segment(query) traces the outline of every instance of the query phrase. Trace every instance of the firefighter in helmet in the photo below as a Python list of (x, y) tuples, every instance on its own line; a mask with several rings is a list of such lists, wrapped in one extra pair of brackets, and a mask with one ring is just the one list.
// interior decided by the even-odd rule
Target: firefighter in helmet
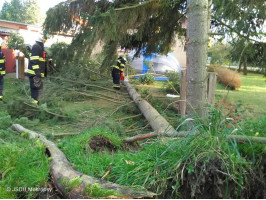
[(119, 56), (119, 58), (117, 60), (117, 64), (115, 67), (114, 65), (112, 70), (113, 84), (113, 88), (117, 90), (120, 90), (120, 80), (124, 80), (124, 77), (123, 72), (127, 61), (125, 57)]
[(32, 47), (31, 51), (29, 64), (27, 72), (28, 77), (29, 77), (31, 93), (32, 103), (36, 105), (39, 105), (39, 101), (43, 88), (43, 77), (45, 77), (45, 59), (44, 42), (45, 40), (43, 36), (39, 36), (35, 41), (36, 42)]
[(5, 68), (5, 57), (2, 51), (1, 50), (3, 41), (1, 37), (0, 40), (0, 101), (2, 101), (3, 97), (4, 81), (4, 77), (6, 73)]

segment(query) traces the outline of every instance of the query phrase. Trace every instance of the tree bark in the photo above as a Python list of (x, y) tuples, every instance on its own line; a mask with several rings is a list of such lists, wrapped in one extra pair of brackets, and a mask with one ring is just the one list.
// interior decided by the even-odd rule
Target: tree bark
[(243, 74), (246, 75), (247, 75), (247, 63), (245, 59), (244, 65)]
[[(85, 195), (86, 193), (86, 185), (98, 184), (102, 189), (107, 190), (113, 190), (122, 196), (117, 196), (117, 198), (152, 198), (157, 194), (144, 190), (146, 189), (138, 189), (120, 185), (110, 182), (100, 180), (81, 173), (74, 170), (63, 153), (64, 152), (60, 151), (54, 143), (48, 140), (42, 135), (24, 128), (18, 124), (13, 124), (12, 129), (20, 133), (28, 133), (30, 138), (36, 138), (43, 142), (49, 152), (51, 158), (50, 165), (50, 173), (56, 187), (62, 194), (66, 198), (88, 198), (89, 194)], [(67, 190), (63, 182), (65, 180), (68, 182), (74, 178), (78, 178), (82, 181), (80, 185), (74, 188)], [(111, 197), (114, 198), (114, 196)]]
[[(226, 138), (227, 141), (235, 141), (241, 143), (259, 143), (266, 144), (266, 138), (264, 137), (255, 137), (251, 136), (233, 135), (228, 135)], [(135, 136), (127, 138), (123, 140), (126, 143), (130, 143), (141, 140), (145, 139), (150, 138), (161, 136), (160, 134), (153, 133), (149, 133), (147, 134), (142, 134)]]
[(207, 72), (206, 68), (207, 58), (207, 50), (209, 23), (208, 24), (209, 0), (188, 0), (188, 20), (189, 20), (187, 32), (188, 49), (187, 50), (188, 61), (187, 74), (187, 100), (191, 107), (189, 105), (187, 108), (187, 114), (196, 114), (200, 117), (205, 118), (207, 115)]
[(236, 142), (245, 143), (259, 143), (266, 144), (266, 138), (264, 137), (258, 137), (250, 136), (234, 135), (230, 135), (225, 138), (228, 140), (235, 140)]
[(182, 70), (181, 73), (181, 82), (180, 95), (179, 110), (179, 114), (183, 117), (185, 116), (186, 112), (186, 105), (187, 101), (186, 103), (187, 89), (187, 85), (186, 70)]
[(134, 101), (137, 105), (141, 112), (147, 120), (150, 125), (156, 134), (159, 134), (170, 137), (174, 136), (181, 137), (186, 137), (188, 134), (188, 132), (184, 131), (177, 132), (166, 120), (166, 119), (159, 114), (157, 110), (150, 105), (147, 101), (141, 98), (141, 97), (136, 91), (129, 83), (126, 79), (124, 82), (126, 86), (129, 94)]
[(241, 62), (240, 60), (239, 65), (238, 71), (240, 74), (242, 66), (242, 61)]

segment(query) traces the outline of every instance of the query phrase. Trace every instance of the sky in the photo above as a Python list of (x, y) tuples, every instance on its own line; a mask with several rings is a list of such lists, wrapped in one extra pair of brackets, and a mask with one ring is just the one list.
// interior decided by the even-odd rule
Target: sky
[[(53, 7), (59, 3), (63, 1), (66, 1), (64, 0), (37, 0), (38, 5), (39, 4), (42, 14), (45, 14), (47, 10), (51, 7)], [(5, 1), (9, 2), (12, 0), (0, 0), (0, 9), (1, 9), (3, 4)]]

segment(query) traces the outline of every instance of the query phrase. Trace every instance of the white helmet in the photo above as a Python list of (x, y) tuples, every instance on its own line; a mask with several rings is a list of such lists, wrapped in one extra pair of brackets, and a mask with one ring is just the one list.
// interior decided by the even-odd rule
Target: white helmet
[(38, 36), (35, 41), (38, 42), (44, 43), (43, 42), (43, 36)]

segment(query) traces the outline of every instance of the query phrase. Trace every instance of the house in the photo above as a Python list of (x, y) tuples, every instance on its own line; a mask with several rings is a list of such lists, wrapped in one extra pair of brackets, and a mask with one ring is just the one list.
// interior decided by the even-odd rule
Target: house
[[(42, 31), (41, 27), (39, 27), (27, 24), (9, 21), (4, 20), (0, 20), (0, 37), (5, 40), (8, 38), (11, 33), (15, 33), (18, 34), (23, 37), (26, 44), (28, 43), (31, 44), (30, 41), (34, 38), (38, 36)], [(16, 54), (15, 50), (11, 49), (8, 49), (6, 45), (4, 44), (3, 43), (2, 50), (6, 59), (6, 71), (9, 72), (15, 72), (16, 70)]]
[[(25, 44), (33, 45), (35, 43), (35, 39), (40, 35), (43, 33), (42, 27), (33, 25), (15, 22), (12, 21), (0, 20), (0, 37), (5, 40), (8, 38), (11, 33), (15, 33), (23, 37)], [(6, 71), (9, 72), (15, 72), (16, 70), (16, 53), (18, 57), (18, 52), (12, 49), (8, 49), (6, 45), (4, 44), (3, 43), (2, 50), (6, 58)], [(62, 35), (58, 34), (58, 35), (51, 36), (45, 44), (45, 47), (50, 47), (53, 43), (57, 42), (61, 42), (63, 41), (67, 43), (70, 43), (73, 37), (68, 35)]]

